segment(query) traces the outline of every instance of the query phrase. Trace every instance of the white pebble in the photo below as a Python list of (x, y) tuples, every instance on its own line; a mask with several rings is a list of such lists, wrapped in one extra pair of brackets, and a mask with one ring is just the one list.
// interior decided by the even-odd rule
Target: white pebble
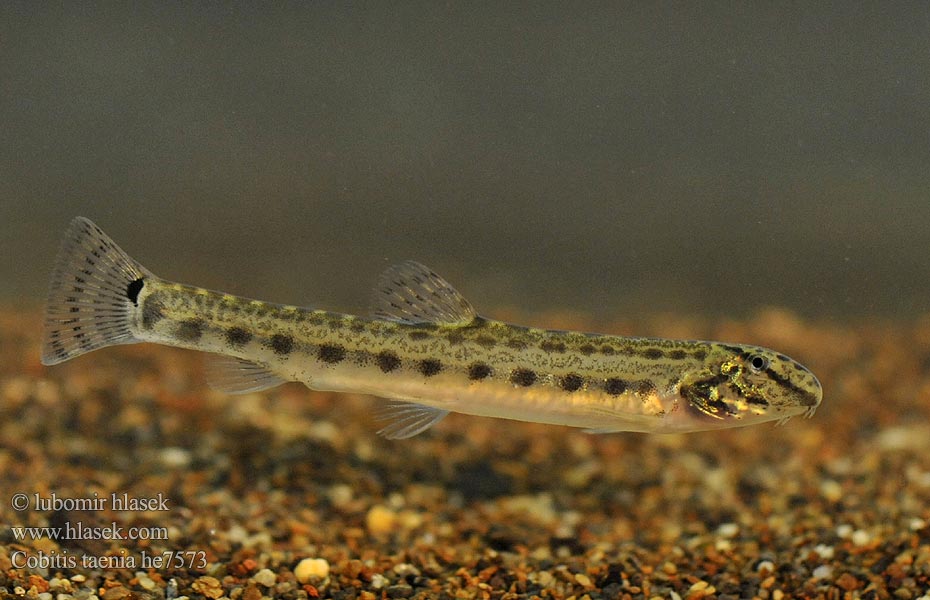
[(821, 565), (813, 570), (812, 574), (814, 578), (819, 579), (828, 579), (832, 578), (833, 572), (832, 566), (826, 565)]
[(852, 533), (851, 540), (855, 546), (864, 546), (870, 543), (871, 539), (870, 535), (866, 530), (859, 529)]
[(353, 492), (352, 487), (346, 484), (334, 484), (327, 490), (327, 496), (330, 502), (337, 508), (344, 507), (352, 501), (353, 497)]
[(139, 585), (143, 588), (147, 590), (153, 590), (156, 586), (155, 581), (150, 578), (146, 572), (138, 571), (135, 575)]
[(921, 530), (926, 526), (926, 522), (922, 519), (918, 518), (913, 518), (909, 523), (909, 528), (913, 531)]
[(836, 532), (837, 536), (843, 539), (847, 539), (853, 534), (853, 529), (851, 525), (846, 524), (842, 524), (836, 527)]
[(170, 468), (177, 468), (179, 469), (187, 467), (191, 462), (191, 453), (186, 449), (178, 447), (168, 447), (161, 450), (159, 454), (159, 458), (163, 466)]
[(373, 589), (381, 589), (388, 585), (388, 580), (381, 574), (373, 574), (371, 584)]
[(298, 563), (294, 570), (294, 574), (298, 581), (302, 583), (308, 583), (313, 580), (325, 579), (329, 574), (330, 566), (326, 559), (319, 558), (305, 558)]
[(834, 480), (824, 480), (820, 486), (820, 491), (822, 496), (829, 501), (836, 502), (843, 498), (843, 490), (841, 484)]
[(717, 534), (725, 538), (731, 538), (737, 535), (739, 531), (739, 525), (735, 523), (722, 523), (717, 529)]
[(265, 568), (257, 572), (252, 578), (254, 582), (269, 588), (275, 585), (276, 581), (276, 574), (269, 569)]
[(415, 566), (409, 563), (399, 563), (392, 569), (396, 574), (402, 577), (412, 576), (417, 577), (421, 575), (420, 570)]
[(823, 544), (819, 544), (814, 547), (814, 552), (822, 559), (829, 560), (834, 557), (834, 550), (833, 546)]
[(761, 572), (765, 571), (769, 573), (774, 573), (775, 569), (775, 566), (773, 562), (768, 560), (760, 561), (756, 568), (757, 572)]

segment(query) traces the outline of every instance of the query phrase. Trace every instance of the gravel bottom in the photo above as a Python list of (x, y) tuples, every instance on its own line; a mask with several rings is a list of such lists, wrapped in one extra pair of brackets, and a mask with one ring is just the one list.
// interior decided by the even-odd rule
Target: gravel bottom
[[(657, 436), (634, 434), (587, 435), (573, 429), (453, 415), (422, 436), (392, 443), (375, 435), (377, 398), (312, 392), (293, 383), (259, 395), (228, 397), (205, 387), (201, 354), (148, 345), (124, 346), (97, 352), (49, 369), (38, 364), (39, 313), (6, 308), (0, 316), (0, 596), (46, 600), (148, 598), (308, 599), (463, 598), (682, 598), (930, 598), (930, 317), (903, 324), (806, 322), (779, 310), (767, 310), (744, 322), (658, 317), (646, 323), (593, 323), (580, 316), (552, 314), (512, 319), (542, 325), (628, 333), (745, 341), (773, 347), (801, 360), (821, 377), (826, 397), (814, 419), (709, 433)], [(58, 528), (72, 539), (55, 538), (54, 531), (21, 527)]]

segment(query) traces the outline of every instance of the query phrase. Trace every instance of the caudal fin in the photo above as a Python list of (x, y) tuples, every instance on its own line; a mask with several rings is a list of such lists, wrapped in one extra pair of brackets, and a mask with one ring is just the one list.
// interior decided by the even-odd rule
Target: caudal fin
[(45, 317), (44, 336), (41, 361), (46, 365), (53, 365), (105, 346), (138, 342), (130, 330), (132, 312), (142, 285), (142, 279), (152, 274), (117, 246), (115, 242), (90, 220), (77, 216), (71, 222), (67, 230), (52, 273)]

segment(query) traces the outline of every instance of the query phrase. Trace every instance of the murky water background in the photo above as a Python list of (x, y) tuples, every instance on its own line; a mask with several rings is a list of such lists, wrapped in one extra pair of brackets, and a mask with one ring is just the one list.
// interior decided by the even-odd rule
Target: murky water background
[(842, 3), (817, 7), (661, 7), (621, 5), (584, 10), (555, 4), (528, 8), (421, 4), (388, 7), (288, 6), (6, 6), (0, 9), (0, 218), (3, 224), (0, 296), (34, 301), (41, 297), (60, 231), (76, 213), (95, 219), (157, 273), (253, 296), (356, 310), (365, 307), (369, 284), (386, 264), (412, 257), (430, 265), (464, 289), (478, 306), (569, 307), (609, 317), (654, 312), (745, 314), (762, 305), (780, 305), (810, 315), (914, 315), (926, 310), (930, 289), (930, 170), (930, 27), (925, 6), (883, 11), (855, 10)]

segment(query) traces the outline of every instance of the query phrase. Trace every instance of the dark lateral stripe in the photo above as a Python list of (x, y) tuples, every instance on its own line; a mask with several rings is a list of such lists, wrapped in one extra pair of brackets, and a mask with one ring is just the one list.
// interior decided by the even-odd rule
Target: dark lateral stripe
[(803, 397), (812, 397), (812, 394), (808, 391), (795, 385), (789, 378), (780, 375), (770, 367), (765, 369), (766, 375), (782, 388), (789, 390)]

